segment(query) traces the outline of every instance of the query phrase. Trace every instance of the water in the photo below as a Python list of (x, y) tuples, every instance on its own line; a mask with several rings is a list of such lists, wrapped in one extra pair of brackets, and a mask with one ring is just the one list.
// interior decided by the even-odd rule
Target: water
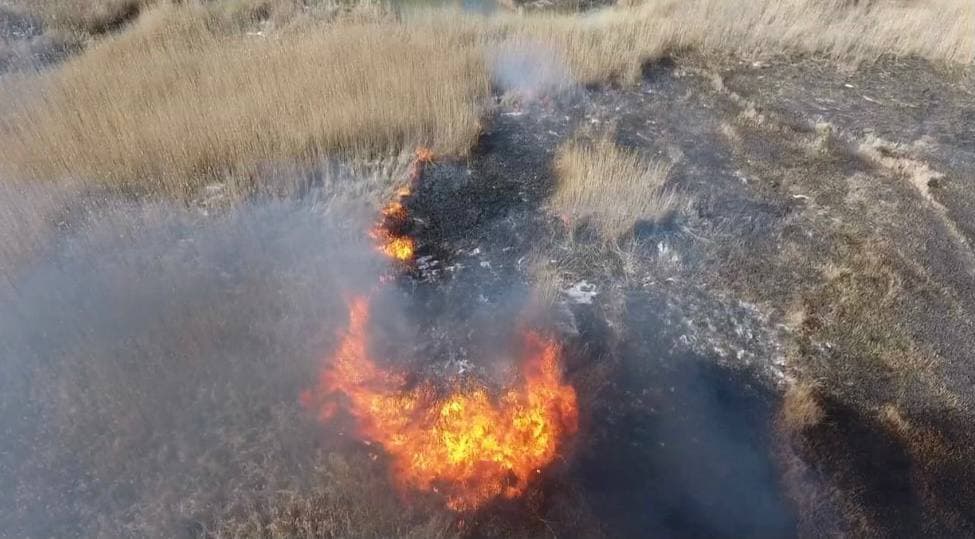
[(488, 16), (496, 14), (505, 7), (502, 4), (499, 0), (396, 0), (392, 4), (397, 11), (401, 13), (422, 10), (432, 8), (454, 8), (465, 13)]

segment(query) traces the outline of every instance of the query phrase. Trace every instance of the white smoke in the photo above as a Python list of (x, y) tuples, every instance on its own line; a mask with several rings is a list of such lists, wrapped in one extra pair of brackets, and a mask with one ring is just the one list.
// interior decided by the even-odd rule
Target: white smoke
[(526, 40), (516, 40), (504, 44), (492, 50), (489, 54), (492, 75), (495, 85), (506, 93), (524, 102), (529, 102), (546, 97), (555, 97), (576, 87), (576, 83), (563, 60), (555, 51), (543, 45)]

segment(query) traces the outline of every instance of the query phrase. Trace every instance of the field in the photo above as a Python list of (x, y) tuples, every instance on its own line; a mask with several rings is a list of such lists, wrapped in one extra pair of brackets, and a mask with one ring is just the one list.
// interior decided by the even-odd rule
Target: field
[[(975, 190), (975, 5), (967, 0), (632, 0), (614, 4), (269, 0), (0, 0), (0, 484), (0, 537), (328, 537), (963, 536), (975, 534), (975, 492), (971, 347), (975, 345)], [(475, 509), (456, 510), (444, 497), (458, 486), (404, 487), (392, 451), (363, 428), (363, 411), (309, 408), (308, 390), (335, 391), (329, 369), (343, 357), (351, 297), (370, 297), (375, 320), (365, 349), (392, 378), (436, 405), (484, 391), (493, 406), (504, 407), (519, 371), (515, 341), (530, 328), (559, 342), (560, 371), (578, 406), (578, 427), (558, 430), (558, 450), (527, 484), (494, 486), (500, 494)], [(390, 261), (375, 244), (399, 239), (410, 249)]]

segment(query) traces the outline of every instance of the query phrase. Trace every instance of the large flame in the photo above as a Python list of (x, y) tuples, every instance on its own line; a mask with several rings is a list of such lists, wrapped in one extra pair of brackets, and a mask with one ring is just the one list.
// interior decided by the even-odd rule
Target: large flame
[(383, 369), (370, 357), (367, 344), (368, 301), (361, 296), (350, 303), (349, 328), (344, 332), (339, 346), (321, 373), (317, 390), (303, 395), (304, 404), (316, 409), (323, 420), (330, 419), (339, 401), (357, 421), (360, 437), (381, 444), (390, 457), (394, 479), (400, 488), (436, 492), (444, 496), (449, 508), (459, 511), (472, 510), (497, 497), (512, 498), (521, 494), (537, 474), (557, 457), (560, 443), (577, 429), (576, 393), (572, 387), (562, 382), (560, 370), (560, 349), (554, 342), (532, 332), (524, 334), (524, 355), (520, 383), (495, 397), (479, 385), (457, 387), (445, 397), (430, 383), (408, 387), (404, 375)]
[[(535, 476), (558, 456), (559, 444), (577, 429), (576, 391), (561, 380), (559, 346), (534, 332), (525, 332), (520, 383), (496, 396), (477, 383), (457, 384), (446, 396), (433, 383), (408, 384), (404, 374), (384, 369), (371, 358), (368, 347), (369, 303), (367, 297), (356, 297), (349, 304), (349, 325), (333, 355), (325, 363), (316, 388), (302, 394), (302, 403), (316, 411), (323, 422), (331, 419), (340, 404), (355, 418), (361, 438), (381, 444), (391, 459), (393, 477), (399, 487), (443, 494), (449, 508), (459, 511), (472, 510), (497, 497), (512, 498), (522, 494)], [(405, 204), (420, 182), (425, 164), (432, 160), (433, 152), (421, 147), (410, 167), (408, 184), (397, 191), (396, 198), (382, 209), (382, 219), (371, 231), (379, 249), (395, 260), (410, 262), (416, 247), (408, 234), (412, 223)]]

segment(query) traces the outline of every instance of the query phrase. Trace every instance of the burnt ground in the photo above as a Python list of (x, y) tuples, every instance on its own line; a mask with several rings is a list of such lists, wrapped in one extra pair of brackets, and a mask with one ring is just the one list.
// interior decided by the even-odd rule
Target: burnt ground
[(28, 14), (21, 13), (0, 3), (0, 75), (10, 72), (43, 68), (63, 60), (82, 48), (83, 44), (78, 37), (64, 33), (47, 32), (41, 20)]
[[(514, 533), (516, 521), (542, 535), (632, 537), (723, 537), (975, 535), (975, 475), (966, 464), (974, 458), (971, 348), (975, 342), (974, 163), (975, 74), (949, 71), (914, 60), (884, 60), (854, 69), (811, 58), (748, 63), (716, 58), (681, 57), (649, 66), (639, 88), (583, 88), (559, 99), (520, 106), (499, 105), (474, 155), (468, 161), (431, 164), (409, 206), (420, 246), (418, 265), (400, 283), (435, 345), (425, 357), (449, 357), (446, 368), (479, 368), (477, 350), (501, 337), (491, 319), (519, 320), (541, 266), (557, 274), (560, 291), (545, 322), (564, 334), (569, 351), (569, 375), (579, 389), (585, 417), (570, 457), (550, 473), (544, 501), (478, 520), (468, 529), (474, 537)], [(552, 158), (558, 145), (574, 136), (595, 136), (609, 129), (621, 146), (675, 164), (669, 182), (686, 203), (674, 221), (655, 226), (639, 223), (623, 249), (605, 249), (582, 226), (569, 230), (544, 207), (553, 185)], [(812, 424), (790, 425), (781, 412), (783, 395), (799, 385), (814, 388), (812, 399), (823, 414)]]

